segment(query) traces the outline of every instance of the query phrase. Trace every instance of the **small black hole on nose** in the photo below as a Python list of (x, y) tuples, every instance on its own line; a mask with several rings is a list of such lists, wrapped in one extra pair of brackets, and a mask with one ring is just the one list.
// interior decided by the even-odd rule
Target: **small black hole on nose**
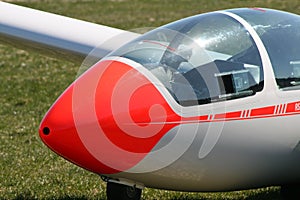
[(49, 135), (50, 133), (50, 129), (48, 127), (44, 127), (42, 131), (45, 135)]

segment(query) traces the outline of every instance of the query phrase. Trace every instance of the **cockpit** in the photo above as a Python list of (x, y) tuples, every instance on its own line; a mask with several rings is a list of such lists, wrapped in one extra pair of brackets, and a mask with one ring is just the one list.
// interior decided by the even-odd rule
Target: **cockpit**
[[(273, 10), (251, 9), (235, 9), (222, 12), (218, 12), (199, 15), (181, 20), (153, 30), (126, 45), (112, 54), (114, 56), (120, 56), (134, 61), (140, 64), (150, 71), (164, 86), (178, 103), (183, 106), (191, 106), (236, 99), (250, 97), (263, 90), (264, 86), (264, 68), (262, 59), (270, 59), (279, 89), (289, 89), (300, 84), (300, 44), (299, 20), (299, 16)], [(263, 43), (265, 47), (258, 47), (250, 28)], [(262, 58), (259, 48), (266, 48), (269, 58)]]

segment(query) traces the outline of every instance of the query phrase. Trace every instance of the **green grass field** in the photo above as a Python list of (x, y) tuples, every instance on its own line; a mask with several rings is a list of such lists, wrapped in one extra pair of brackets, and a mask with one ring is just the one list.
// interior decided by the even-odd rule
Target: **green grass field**
[[(105, 183), (96, 175), (86, 171), (62, 159), (46, 148), (39, 138), (37, 130), (42, 117), (61, 92), (73, 81), (76, 76), (79, 65), (68, 62), (45, 57), (38, 54), (21, 50), (8, 46), (0, 45), (0, 138), (0, 199), (105, 199)], [(264, 1), (258, 0), (186, 0), (182, 1), (162, 0), (109, 0), (96, 1), (88, 0), (84, 1), (70, 0), (57, 1), (53, 0), (30, 0), (26, 1), (15, 1), (15, 3), (43, 10), (128, 30), (143, 27), (156, 27), (181, 18), (200, 13), (221, 9), (240, 7), (266, 7), (300, 13), (300, 2), (296, 0), (268, 0)], [(143, 193), (143, 199), (183, 199), (187, 200), (202, 199), (279, 199), (279, 187), (270, 187), (255, 190), (221, 193), (189, 193), (166, 191), (150, 189), (145, 189)]]

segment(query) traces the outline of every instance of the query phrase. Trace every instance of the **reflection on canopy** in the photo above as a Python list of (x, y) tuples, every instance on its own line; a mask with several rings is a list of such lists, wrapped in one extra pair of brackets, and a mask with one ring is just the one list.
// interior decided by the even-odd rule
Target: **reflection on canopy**
[(111, 55), (126, 57), (139, 63), (152, 72), (168, 90), (177, 102), (184, 106), (190, 106), (245, 97), (253, 95), (263, 89), (263, 72), (261, 59), (256, 45), (247, 30), (238, 22), (232, 18), (224, 14), (218, 13), (211, 13), (209, 14), (204, 14), (178, 21), (154, 30), (148, 33), (113, 53)]
[(299, 89), (300, 81), (300, 19), (298, 15), (293, 14), (280, 11), (272, 10), (266, 10), (255, 15), (253, 15), (252, 11), (248, 9), (240, 9), (238, 10), (232, 10), (232, 12), (240, 16), (250, 23), (259, 35), (261, 39), (265, 46), (270, 58), (275, 76), (277, 84), (279, 88), (284, 90)]

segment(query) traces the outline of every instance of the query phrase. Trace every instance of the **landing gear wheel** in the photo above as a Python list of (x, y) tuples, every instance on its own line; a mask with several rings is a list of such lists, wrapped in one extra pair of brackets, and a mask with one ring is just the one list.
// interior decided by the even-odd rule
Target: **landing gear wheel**
[(111, 182), (108, 182), (106, 191), (107, 197), (108, 200), (140, 200), (141, 196), (142, 190), (137, 188), (124, 185)]
[(300, 189), (299, 191), (300, 186), (298, 185), (284, 185), (286, 186), (281, 186), (281, 192), (280, 190), (281, 198), (284, 200), (291, 200), (298, 199), (300, 196)]

